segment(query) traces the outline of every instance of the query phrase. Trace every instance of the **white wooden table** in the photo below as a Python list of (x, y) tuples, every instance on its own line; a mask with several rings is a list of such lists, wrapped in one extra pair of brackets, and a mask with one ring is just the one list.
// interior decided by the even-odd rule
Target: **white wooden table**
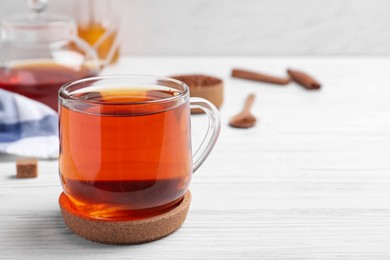
[[(135, 246), (109, 246), (86, 241), (72, 234), (63, 223), (57, 202), (61, 190), (56, 161), (40, 161), (38, 179), (15, 179), (14, 156), (0, 155), (0, 259), (247, 259), (390, 259), (390, 58), (336, 58), (260, 57), (256, 58), (226, 57), (213, 58), (209, 57), (128, 57), (104, 73), (136, 73), (162, 75), (200, 72), (222, 77), (225, 81), (225, 102), (221, 110), (222, 127), (218, 144), (204, 165), (195, 173), (191, 186), (193, 200), (187, 220), (177, 232), (159, 241)], [(286, 66), (302, 69), (316, 76), (323, 84), (321, 91), (308, 91), (295, 84), (283, 87), (229, 78), (232, 66), (255, 69), (283, 76)], [(253, 111), (260, 121), (256, 127), (248, 130), (233, 129), (227, 126), (228, 119), (240, 109), (246, 96), (253, 91), (257, 96)], [(193, 121), (194, 147), (202, 135), (201, 125), (205, 118), (197, 115)]]

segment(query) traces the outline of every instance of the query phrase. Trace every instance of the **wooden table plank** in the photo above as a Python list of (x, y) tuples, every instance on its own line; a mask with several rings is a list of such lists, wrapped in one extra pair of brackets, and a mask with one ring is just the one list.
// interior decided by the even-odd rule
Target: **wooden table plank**
[[(229, 57), (128, 57), (104, 73), (133, 73), (167, 75), (182, 73), (203, 72), (222, 77), (225, 81), (225, 103), (221, 110), (222, 130), (218, 143), (209, 158), (194, 176), (190, 187), (193, 199), (188, 218), (182, 228), (167, 238), (147, 244), (132, 246), (109, 246), (86, 241), (70, 233), (62, 221), (57, 202), (61, 188), (58, 177), (57, 161), (40, 161), (38, 179), (14, 179), (15, 171), (14, 156), (0, 155), (0, 259), (108, 259), (302, 259), (390, 259), (390, 78), (387, 71), (390, 66), (390, 58), (326, 58), (322, 57), (304, 58), (293, 57), (261, 58)], [(309, 92), (294, 84), (284, 87), (275, 86), (229, 78), (229, 71), (233, 65), (282, 75), (287, 66), (303, 69), (316, 76), (323, 84), (323, 90)], [(240, 109), (247, 94), (252, 92), (258, 95), (252, 112), (261, 120), (255, 128), (244, 130), (229, 128), (226, 122)], [(195, 116), (193, 120), (194, 147), (202, 139), (205, 116)]]

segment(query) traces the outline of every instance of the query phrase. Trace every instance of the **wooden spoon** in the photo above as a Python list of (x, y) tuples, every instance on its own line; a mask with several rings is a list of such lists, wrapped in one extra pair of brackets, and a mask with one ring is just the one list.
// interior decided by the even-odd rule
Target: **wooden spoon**
[(229, 123), (230, 127), (241, 128), (248, 128), (253, 127), (256, 123), (256, 118), (251, 114), (250, 109), (254, 102), (255, 96), (255, 94), (251, 93), (247, 98), (242, 111), (238, 114), (232, 117)]

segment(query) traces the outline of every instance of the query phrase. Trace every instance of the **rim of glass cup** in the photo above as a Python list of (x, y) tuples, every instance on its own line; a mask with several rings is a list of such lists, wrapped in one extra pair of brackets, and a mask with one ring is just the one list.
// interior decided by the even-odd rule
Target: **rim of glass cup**
[(157, 81), (153, 84), (141, 83), (138, 84), (139, 86), (146, 85), (165, 86), (157, 83), (160, 81), (165, 81), (173, 83), (179, 85), (183, 87), (183, 91), (178, 90), (179, 94), (171, 97), (155, 99), (155, 100), (142, 101), (128, 102), (113, 102), (105, 103), (106, 105), (113, 104), (113, 105), (118, 104), (145, 104), (166, 102), (178, 100), (184, 97), (189, 93), (189, 89), (188, 85), (181, 81), (172, 78), (159, 76), (150, 75), (142, 74), (128, 74), (126, 75), (105, 75), (90, 77), (72, 81), (64, 84), (60, 88), (58, 94), (59, 100), (73, 101), (77, 102), (88, 102), (97, 104), (102, 103), (97, 101), (92, 101), (72, 96), (71, 92), (67, 91), (70, 87), (81, 84), (87, 82), (108, 79), (123, 79), (125, 85), (127, 81), (132, 84), (137, 84), (135, 79), (144, 80), (148, 80), (148, 79)]

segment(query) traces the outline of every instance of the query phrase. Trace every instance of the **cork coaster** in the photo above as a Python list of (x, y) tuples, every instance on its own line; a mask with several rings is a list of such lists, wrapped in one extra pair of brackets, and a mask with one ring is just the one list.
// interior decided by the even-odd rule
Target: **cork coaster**
[[(206, 75), (194, 74), (189, 75), (180, 75), (170, 76), (173, 78), (181, 81), (188, 85), (190, 90), (190, 97), (200, 97), (204, 98), (208, 100), (212, 103), (219, 109), (223, 103), (223, 80), (216, 77)], [(196, 114), (203, 113), (203, 110), (199, 109), (192, 109), (191, 112)]]
[(170, 211), (160, 215), (145, 219), (129, 221), (111, 221), (99, 219), (95, 219), (81, 214), (77, 209), (70, 201), (68, 197), (62, 192), (59, 198), (59, 202), (64, 221), (70, 230), (74, 233), (88, 240), (108, 244), (136, 244), (153, 241), (169, 235), (179, 228), (185, 220), (189, 209), (191, 198), (191, 193), (187, 191), (181, 203), (175, 208)]

